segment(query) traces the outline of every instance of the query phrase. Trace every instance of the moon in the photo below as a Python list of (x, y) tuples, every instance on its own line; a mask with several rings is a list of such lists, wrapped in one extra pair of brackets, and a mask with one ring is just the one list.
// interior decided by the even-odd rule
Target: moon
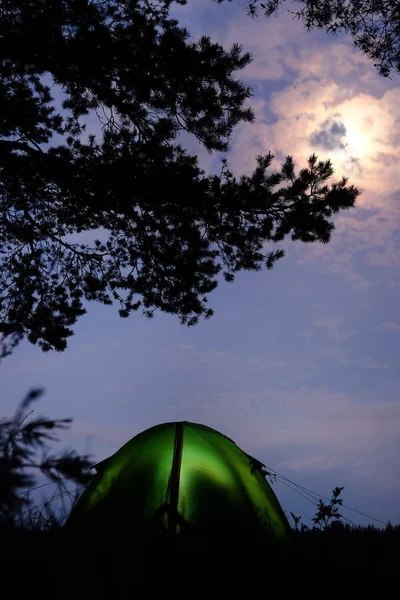
[(363, 134), (352, 124), (345, 124), (346, 130), (346, 135), (341, 138), (341, 142), (345, 145), (345, 153), (352, 157), (361, 158), (367, 154), (368, 150), (368, 140), (367, 136)]

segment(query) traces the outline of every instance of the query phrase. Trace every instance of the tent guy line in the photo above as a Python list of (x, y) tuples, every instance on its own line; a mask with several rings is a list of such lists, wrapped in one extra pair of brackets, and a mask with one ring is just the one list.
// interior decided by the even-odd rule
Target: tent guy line
[[(284, 483), (283, 479), (284, 480), (289, 483), (309, 494), (313, 496), (313, 500), (318, 499), (316, 500), (322, 499), (330, 501), (331, 499), (321, 494), (316, 493), (301, 485), (294, 482), (287, 478), (283, 475), (265, 465), (268, 470), (282, 483)], [(361, 515), (369, 519), (373, 520), (387, 526), (388, 523), (376, 518), (356, 509), (349, 507), (348, 505), (342, 504), (342, 508), (346, 509)]]

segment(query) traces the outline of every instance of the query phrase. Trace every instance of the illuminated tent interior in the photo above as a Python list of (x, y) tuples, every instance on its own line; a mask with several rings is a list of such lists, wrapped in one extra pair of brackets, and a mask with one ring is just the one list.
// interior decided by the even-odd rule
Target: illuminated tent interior
[(173, 422), (157, 425), (135, 436), (112, 456), (96, 465), (96, 474), (72, 511), (65, 527), (93, 526), (95, 530), (109, 529), (159, 534), (164, 532), (173, 536), (193, 532), (224, 532), (232, 529), (279, 540), (285, 538), (290, 527), (276, 496), (265, 478), (266, 472), (262, 464), (244, 452), (228, 437), (206, 426), (187, 422)]

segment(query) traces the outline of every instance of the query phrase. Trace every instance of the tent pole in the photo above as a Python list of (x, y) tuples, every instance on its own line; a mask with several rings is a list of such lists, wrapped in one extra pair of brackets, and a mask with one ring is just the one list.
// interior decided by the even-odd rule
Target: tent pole
[(168, 531), (173, 537), (176, 533), (177, 528), (178, 506), (179, 497), (180, 475), (182, 457), (183, 443), (183, 431), (184, 423), (179, 421), (176, 425), (173, 460), (171, 475), (170, 500), (170, 507), (168, 523)]

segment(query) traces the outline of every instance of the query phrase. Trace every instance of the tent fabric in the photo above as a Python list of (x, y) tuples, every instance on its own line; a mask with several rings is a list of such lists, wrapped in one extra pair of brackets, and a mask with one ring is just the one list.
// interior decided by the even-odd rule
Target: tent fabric
[(265, 468), (261, 463), (244, 452), (228, 437), (206, 426), (187, 422), (173, 422), (155, 426), (135, 436), (112, 456), (96, 465), (96, 474), (72, 511), (66, 525), (79, 527), (89, 524), (99, 527), (130, 528), (147, 531), (165, 531), (173, 535), (190, 531), (242, 530), (248, 533), (264, 533), (276, 539), (283, 539), (291, 528), (273, 491), (265, 478)]

